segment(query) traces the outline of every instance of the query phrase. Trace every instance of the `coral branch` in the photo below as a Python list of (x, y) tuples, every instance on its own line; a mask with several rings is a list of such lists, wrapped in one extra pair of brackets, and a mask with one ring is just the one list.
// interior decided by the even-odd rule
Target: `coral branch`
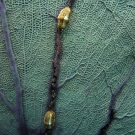
[(122, 83), (115, 92), (113, 95), (112, 93), (112, 95), (109, 107), (108, 119), (105, 123), (100, 129), (97, 134), (98, 135), (106, 135), (107, 133), (106, 132), (114, 119), (115, 119), (115, 114), (116, 110), (115, 109), (115, 103), (118, 96), (121, 92), (123, 88), (129, 79), (131, 75), (133, 70), (134, 70), (135, 66), (135, 60), (134, 62), (128, 73), (128, 74)]
[(126, 117), (131, 117), (135, 115), (135, 113), (129, 114), (127, 113), (122, 116), (117, 116), (114, 118), (118, 119), (122, 119)]
[(76, 73), (69, 77), (66, 77), (66, 78), (62, 83), (58, 85), (58, 88), (60, 88), (69, 80), (75, 77), (78, 73), (76, 71)]
[(69, 0), (68, 4), (71, 9), (73, 5), (75, 1), (75, 0)]
[(11, 42), (9, 34), (8, 25), (6, 15), (6, 9), (4, 0), (0, 0), (0, 13), (2, 21), (2, 25), (5, 41), (6, 45), (6, 49), (9, 60), (11, 71), (12, 73), (15, 86), (16, 98), (16, 102), (15, 111), (16, 111), (15, 113), (17, 118), (19, 131), (20, 135), (27, 135), (26, 125), (25, 124), (23, 112), (22, 95), (22, 90), (19, 76), (16, 63), (15, 60), (13, 52), (11, 45)]
[(15, 111), (13, 107), (7, 99), (4, 94), (0, 91), (0, 97), (9, 109), (11, 112), (15, 113)]
[[(53, 61), (52, 66), (52, 70), (53, 68), (50, 84), (49, 91), (49, 95), (47, 108), (48, 110), (45, 115), (44, 119), (44, 123), (46, 128), (45, 135), (51, 135), (52, 129), (54, 125), (55, 119), (55, 111), (54, 113), (55, 107), (55, 102), (58, 92), (58, 86), (57, 82), (59, 75), (60, 65), (61, 49), (62, 51), (61, 40), (61, 36), (62, 30), (67, 26), (65, 25), (69, 22), (69, 18), (71, 10), (69, 7), (65, 7), (65, 8), (61, 10), (57, 18), (58, 21), (56, 34), (55, 43), (55, 50), (56, 48)], [(73, 1), (74, 0), (70, 0), (68, 5), (71, 7), (72, 7)]]
[(81, 124), (82, 122), (82, 120), (81, 120), (78, 125), (69, 135), (74, 135), (77, 130)]

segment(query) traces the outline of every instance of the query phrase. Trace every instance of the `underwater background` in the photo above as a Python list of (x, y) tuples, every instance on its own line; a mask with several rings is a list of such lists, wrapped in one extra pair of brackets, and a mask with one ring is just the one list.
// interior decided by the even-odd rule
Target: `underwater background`
[[(60, 70), (58, 83), (59, 90), (56, 102), (56, 120), (52, 135), (96, 135), (107, 120), (112, 93), (116, 91), (122, 83), (134, 62), (135, 47), (135, 1), (131, 0), (75, 0), (70, 18), (70, 22), (62, 32), (62, 36), (61, 40), (62, 46), (62, 54), (60, 64)], [(52, 62), (54, 53), (55, 37), (57, 22), (50, 14), (56, 16), (62, 8), (66, 6), (66, 0), (5, 0), (6, 8), (6, 15), (8, 24), (11, 43), (15, 58), (23, 92), (22, 96), (23, 102), (25, 121), (28, 129), (29, 135), (38, 135), (43, 133), (45, 129), (43, 121), (46, 110), (48, 95), (48, 91), (52, 69)], [(107, 131), (108, 135), (135, 135), (135, 72), (134, 70), (128, 81), (117, 98), (115, 103), (116, 117), (110, 125)], [(5, 46), (5, 42), (2, 29), (2, 21), (0, 18), (0, 90), (14, 107), (15, 105), (15, 96), (16, 96), (14, 83)], [(18, 135), (17, 122), (15, 116), (7, 107), (0, 97), (0, 135)]]

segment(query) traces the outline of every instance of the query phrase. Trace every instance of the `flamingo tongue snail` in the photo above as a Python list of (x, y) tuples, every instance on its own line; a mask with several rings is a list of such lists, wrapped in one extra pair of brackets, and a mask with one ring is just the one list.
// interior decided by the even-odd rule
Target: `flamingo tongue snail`
[(69, 18), (71, 13), (71, 9), (69, 7), (65, 7), (65, 8), (61, 10), (59, 15), (58, 16), (58, 28), (60, 29), (64, 29), (69, 22)]

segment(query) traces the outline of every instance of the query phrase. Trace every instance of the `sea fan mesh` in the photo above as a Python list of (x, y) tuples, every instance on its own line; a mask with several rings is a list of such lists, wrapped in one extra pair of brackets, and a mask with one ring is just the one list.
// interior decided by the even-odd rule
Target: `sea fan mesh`
[[(53, 131), (53, 135), (95, 135), (107, 119), (108, 108), (111, 97), (111, 90), (113, 93), (121, 83), (128, 72), (133, 62), (135, 37), (135, 5), (134, 1), (130, 0), (75, 0), (75, 2), (69, 23), (62, 33), (62, 56), (60, 66), (59, 86), (60, 86), (56, 103), (56, 120), (55, 127)], [(18, 0), (5, 0), (7, 11), (7, 17), (11, 40), (12, 45), (18, 70), (21, 80), (21, 84), (23, 88), (23, 95), (24, 114), (26, 119), (26, 123), (29, 130), (29, 135), (37, 135), (44, 130), (43, 118), (46, 110), (48, 95), (49, 82), (52, 70), (52, 63), (54, 52), (55, 36), (57, 21), (49, 15), (58, 15), (59, 11), (66, 5), (66, 0)], [(131, 113), (131, 116), (123, 119), (114, 121), (108, 131), (109, 135), (128, 135), (135, 134), (134, 114), (135, 110), (135, 94), (134, 90), (135, 86), (135, 73), (134, 73), (116, 101), (117, 116), (121, 117)], [(4, 37), (2, 31), (2, 24), (0, 19), (0, 88), (10, 102), (15, 106), (15, 93), (14, 84), (5, 47)], [(0, 100), (0, 135), (18, 135), (17, 126), (17, 122), (14, 115), (6, 107), (2, 100)]]

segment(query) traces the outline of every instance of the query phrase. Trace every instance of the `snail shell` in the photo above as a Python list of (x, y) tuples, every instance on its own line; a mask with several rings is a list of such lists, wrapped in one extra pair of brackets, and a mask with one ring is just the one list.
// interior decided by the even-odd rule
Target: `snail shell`
[(71, 13), (71, 9), (69, 7), (65, 7), (65, 8), (61, 10), (59, 14), (57, 20), (58, 18), (58, 28), (61, 29), (65, 28), (69, 21), (69, 18)]
[(50, 110), (46, 112), (44, 119), (44, 123), (46, 128), (48, 129), (52, 129), (53, 125), (54, 127), (55, 117), (55, 112), (52, 110)]

